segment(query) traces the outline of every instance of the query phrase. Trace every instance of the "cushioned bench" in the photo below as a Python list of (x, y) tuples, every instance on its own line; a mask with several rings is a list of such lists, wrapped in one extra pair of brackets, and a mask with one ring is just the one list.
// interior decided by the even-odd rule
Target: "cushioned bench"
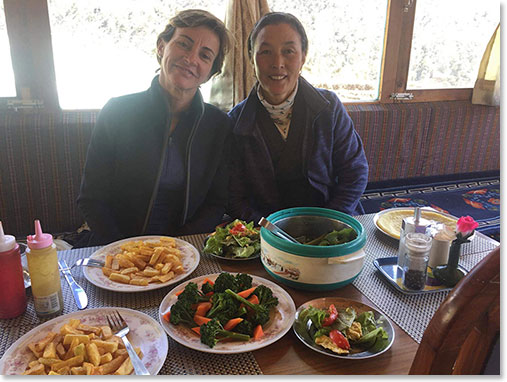
[[(441, 102), (435, 103), (395, 104), (385, 105), (373, 104), (347, 105), (348, 110), (363, 140), (370, 167), (369, 182), (381, 182), (422, 177), (481, 172), (500, 169), (500, 131), (499, 108), (473, 105), (469, 102)], [(17, 112), (0, 112), (0, 216), (6, 232), (21, 238), (33, 232), (33, 219), (40, 219), (44, 230), (53, 234), (74, 231), (84, 223), (75, 203), (77, 197), (88, 144), (98, 111), (68, 111), (52, 114)]]

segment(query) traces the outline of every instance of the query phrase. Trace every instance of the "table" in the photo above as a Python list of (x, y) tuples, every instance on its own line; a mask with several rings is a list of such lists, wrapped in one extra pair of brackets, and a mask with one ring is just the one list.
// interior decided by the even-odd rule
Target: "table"
[[(284, 375), (341, 374), (407, 374), (424, 331), (432, 316), (448, 292), (439, 292), (428, 295), (404, 295), (388, 285), (373, 265), (374, 258), (396, 256), (398, 242), (377, 230), (373, 223), (373, 214), (355, 217), (363, 224), (367, 237), (365, 266), (354, 282), (341, 289), (325, 292), (312, 292), (302, 291), (281, 285), (292, 297), (297, 307), (309, 300), (320, 297), (332, 296), (349, 298), (371, 305), (391, 319), (395, 330), (395, 341), (391, 349), (377, 357), (365, 360), (348, 360), (329, 357), (308, 349), (291, 330), (280, 340), (264, 348), (252, 352), (232, 355), (219, 355), (200, 352), (186, 348), (170, 339), (168, 358), (159, 374), (280, 374)], [(141, 293), (117, 293), (100, 289), (87, 282), (80, 268), (73, 272), (77, 281), (83, 286), (89, 297), (89, 308), (103, 306), (117, 306), (135, 309), (158, 319), (158, 305), (172, 287)], [(200, 265), (188, 278), (222, 271), (247, 273), (270, 279), (259, 259), (239, 262), (217, 259), (211, 256), (201, 254)], [(0, 357), (17, 338), (41, 323), (33, 309), (33, 300), (29, 291), (29, 305), (26, 312), (20, 317), (8, 320), (0, 320)], [(473, 242), (464, 246), (460, 265), (469, 270), (500, 243), (478, 233)], [(59, 251), (60, 256), (71, 262), (78, 258), (89, 256), (97, 247)], [(77, 310), (67, 285), (62, 277), (62, 285), (65, 303), (64, 314)], [(205, 234), (181, 237), (201, 250)]]

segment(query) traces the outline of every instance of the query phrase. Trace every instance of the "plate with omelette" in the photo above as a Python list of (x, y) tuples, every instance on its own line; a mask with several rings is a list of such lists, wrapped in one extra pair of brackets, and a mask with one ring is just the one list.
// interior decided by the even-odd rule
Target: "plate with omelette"
[[(378, 229), (385, 234), (395, 239), (400, 239), (400, 234), (402, 222), (404, 218), (414, 215), (414, 208), (404, 207), (397, 208), (391, 208), (378, 212), (374, 217), (374, 223), (377, 228)], [(440, 212), (432, 208), (421, 208), (421, 217), (434, 222), (445, 224), (454, 231), (458, 220), (458, 218), (452, 215)]]

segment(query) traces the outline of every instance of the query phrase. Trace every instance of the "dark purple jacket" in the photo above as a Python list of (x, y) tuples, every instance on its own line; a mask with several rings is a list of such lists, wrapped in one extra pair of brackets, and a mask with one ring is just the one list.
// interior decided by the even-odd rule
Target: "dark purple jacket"
[[(90, 226), (93, 235), (89, 245), (104, 244), (127, 237), (144, 235), (158, 187), (168, 141), (171, 118), (156, 75), (147, 91), (111, 99), (100, 112), (88, 150), (78, 202), (79, 209)], [(208, 232), (212, 231), (222, 220), (227, 200), (228, 168), (228, 146), (227, 141), (233, 124), (226, 114), (215, 107), (203, 102), (201, 95), (197, 92), (195, 101), (198, 111), (193, 126), (187, 126), (191, 131), (185, 155), (186, 182), (182, 215), (178, 231), (166, 233), (172, 236)]]
[[(348, 214), (355, 215), (364, 212), (359, 200), (366, 187), (368, 178), (368, 166), (361, 140), (354, 128), (353, 123), (343, 105), (335, 94), (326, 90), (315, 88), (300, 76), (298, 90), (304, 97), (306, 108), (306, 126), (303, 141), (304, 172), (311, 187), (322, 194), (325, 203), (322, 207), (338, 210)], [(256, 119), (257, 100), (256, 87), (254, 87), (247, 98), (232, 109), (229, 114), (234, 123), (232, 143), (232, 166), (230, 179), (228, 212), (231, 217), (255, 222), (280, 209), (280, 200), (284, 196), (279, 194), (276, 182), (274, 169), (268, 149)]]

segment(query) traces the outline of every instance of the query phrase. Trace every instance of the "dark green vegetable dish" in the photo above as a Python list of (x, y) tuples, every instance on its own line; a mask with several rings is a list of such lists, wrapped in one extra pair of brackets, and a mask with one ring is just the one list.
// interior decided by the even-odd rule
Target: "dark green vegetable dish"
[(170, 307), (170, 311), (163, 315), (164, 319), (174, 325), (184, 325), (199, 335), (202, 343), (212, 348), (220, 341), (224, 340), (249, 341), (250, 339), (257, 340), (264, 336), (263, 327), (270, 319), (270, 314), (278, 304), (278, 299), (273, 295), (272, 290), (264, 285), (252, 286), (252, 277), (241, 273), (234, 275), (223, 271), (214, 281), (206, 278), (200, 286), (193, 282), (189, 282), (178, 296), (178, 300)]
[(324, 234), (318, 237), (313, 239), (309, 239), (305, 236), (299, 237), (297, 238), (302, 244), (320, 246), (327, 246), (343, 244), (351, 241), (357, 238), (357, 234), (355, 230), (351, 228), (344, 228), (338, 231), (336, 230)]

